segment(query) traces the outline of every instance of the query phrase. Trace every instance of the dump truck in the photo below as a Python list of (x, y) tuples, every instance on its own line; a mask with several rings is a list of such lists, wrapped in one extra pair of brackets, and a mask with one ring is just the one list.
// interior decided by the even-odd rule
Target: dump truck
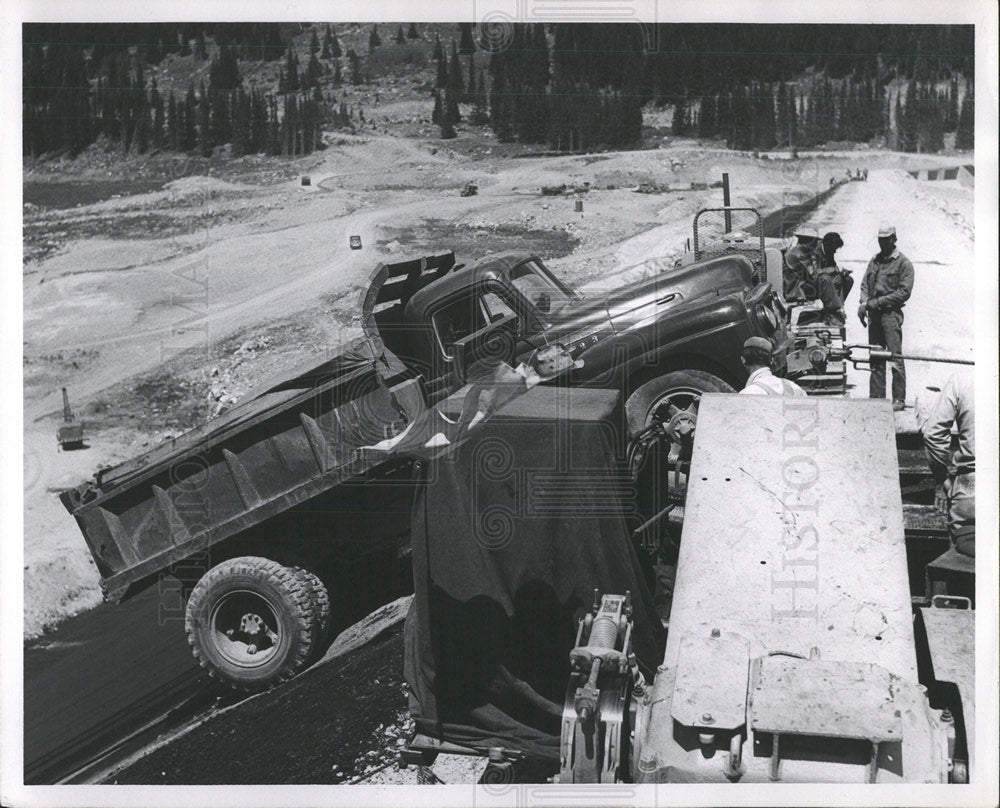
[(213, 677), (242, 690), (261, 690), (291, 677), (319, 655), (330, 629), (331, 592), (338, 592), (350, 559), (379, 556), (384, 566), (408, 550), (409, 505), (413, 497), (412, 458), (368, 448), (407, 430), (440, 402), (502, 361), (516, 366), (558, 345), (569, 358), (568, 370), (551, 384), (618, 389), (628, 399), (626, 432), (641, 432), (650, 421), (666, 421), (681, 444), (686, 440), (702, 392), (735, 390), (747, 377), (738, 357), (743, 340), (752, 335), (780, 337), (781, 323), (775, 293), (766, 282), (754, 282), (752, 262), (740, 255), (717, 256), (588, 300), (562, 283), (536, 255), (506, 253), (461, 266), (450, 252), (377, 266), (361, 305), (364, 337), (327, 361), (292, 372), (249, 394), (228, 412), (127, 462), (99, 470), (91, 480), (61, 493), (61, 501), (76, 520), (94, 558), (106, 599), (120, 602), (167, 575), (180, 579), (187, 594), (185, 628), (194, 656)]

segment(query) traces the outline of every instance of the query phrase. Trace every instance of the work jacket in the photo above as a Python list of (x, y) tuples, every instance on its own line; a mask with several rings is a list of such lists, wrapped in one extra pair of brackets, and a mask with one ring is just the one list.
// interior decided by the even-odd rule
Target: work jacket
[(871, 301), (874, 305), (869, 308), (883, 311), (902, 309), (912, 292), (914, 280), (914, 271), (911, 262), (897, 249), (887, 258), (883, 258), (881, 253), (875, 255), (868, 264), (860, 289), (860, 303), (863, 307)]
[(775, 376), (769, 368), (761, 367), (750, 374), (746, 385), (740, 394), (753, 395), (780, 395), (798, 397), (806, 396), (805, 391), (792, 381)]
[[(970, 373), (959, 373), (951, 376), (943, 387), (937, 401), (922, 429), (926, 451), (934, 477), (940, 484), (946, 477), (975, 472), (975, 422), (973, 381)], [(957, 434), (957, 445), (953, 449), (952, 432), (953, 426)]]

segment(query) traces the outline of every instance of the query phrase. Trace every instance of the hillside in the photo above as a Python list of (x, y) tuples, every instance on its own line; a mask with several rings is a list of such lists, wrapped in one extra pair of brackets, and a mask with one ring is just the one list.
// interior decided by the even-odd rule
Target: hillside
[(26, 25), (24, 59), (24, 152), (32, 168), (37, 158), (53, 154), (79, 155), (95, 142), (141, 154), (165, 150), (210, 158), (219, 147), (232, 154), (301, 155), (324, 147), (330, 130), (372, 130), (404, 137), (455, 137), (457, 126), (488, 127), (501, 141), (543, 145), (558, 152), (641, 147), (647, 140), (644, 125), (656, 111), (668, 111), (671, 134), (719, 140), (738, 149), (807, 148), (844, 141), (889, 145), (902, 151), (937, 152), (949, 145), (972, 147), (971, 26), (744, 26), (677, 24), (655, 26), (643, 39), (637, 26), (567, 24), (510, 26), (498, 32), (465, 24), (188, 24), (101, 25)]

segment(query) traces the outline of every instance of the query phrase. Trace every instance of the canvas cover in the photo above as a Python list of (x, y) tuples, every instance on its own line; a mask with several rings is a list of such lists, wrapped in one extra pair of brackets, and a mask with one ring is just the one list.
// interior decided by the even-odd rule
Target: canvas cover
[[(425, 485), (420, 486), (411, 516), (415, 597), (406, 622), (405, 676), (410, 690), (410, 709), (420, 733), (475, 748), (500, 747), (558, 761), (560, 714), (568, 679), (568, 661), (580, 618), (592, 607), (595, 588), (610, 593), (632, 592), (635, 613), (634, 649), (648, 678), (662, 657), (663, 633), (626, 526), (625, 514), (630, 507), (630, 487), (621, 473), (623, 418), (618, 392), (539, 386), (511, 399), (449, 452), (424, 462)], [(465, 401), (456, 396), (454, 408), (460, 411)]]

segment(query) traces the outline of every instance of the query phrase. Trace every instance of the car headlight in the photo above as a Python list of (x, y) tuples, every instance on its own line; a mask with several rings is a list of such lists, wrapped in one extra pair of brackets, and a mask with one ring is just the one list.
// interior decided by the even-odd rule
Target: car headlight
[(758, 324), (765, 334), (769, 335), (775, 332), (779, 325), (777, 316), (771, 307), (765, 301), (757, 302), (755, 309), (755, 317)]

